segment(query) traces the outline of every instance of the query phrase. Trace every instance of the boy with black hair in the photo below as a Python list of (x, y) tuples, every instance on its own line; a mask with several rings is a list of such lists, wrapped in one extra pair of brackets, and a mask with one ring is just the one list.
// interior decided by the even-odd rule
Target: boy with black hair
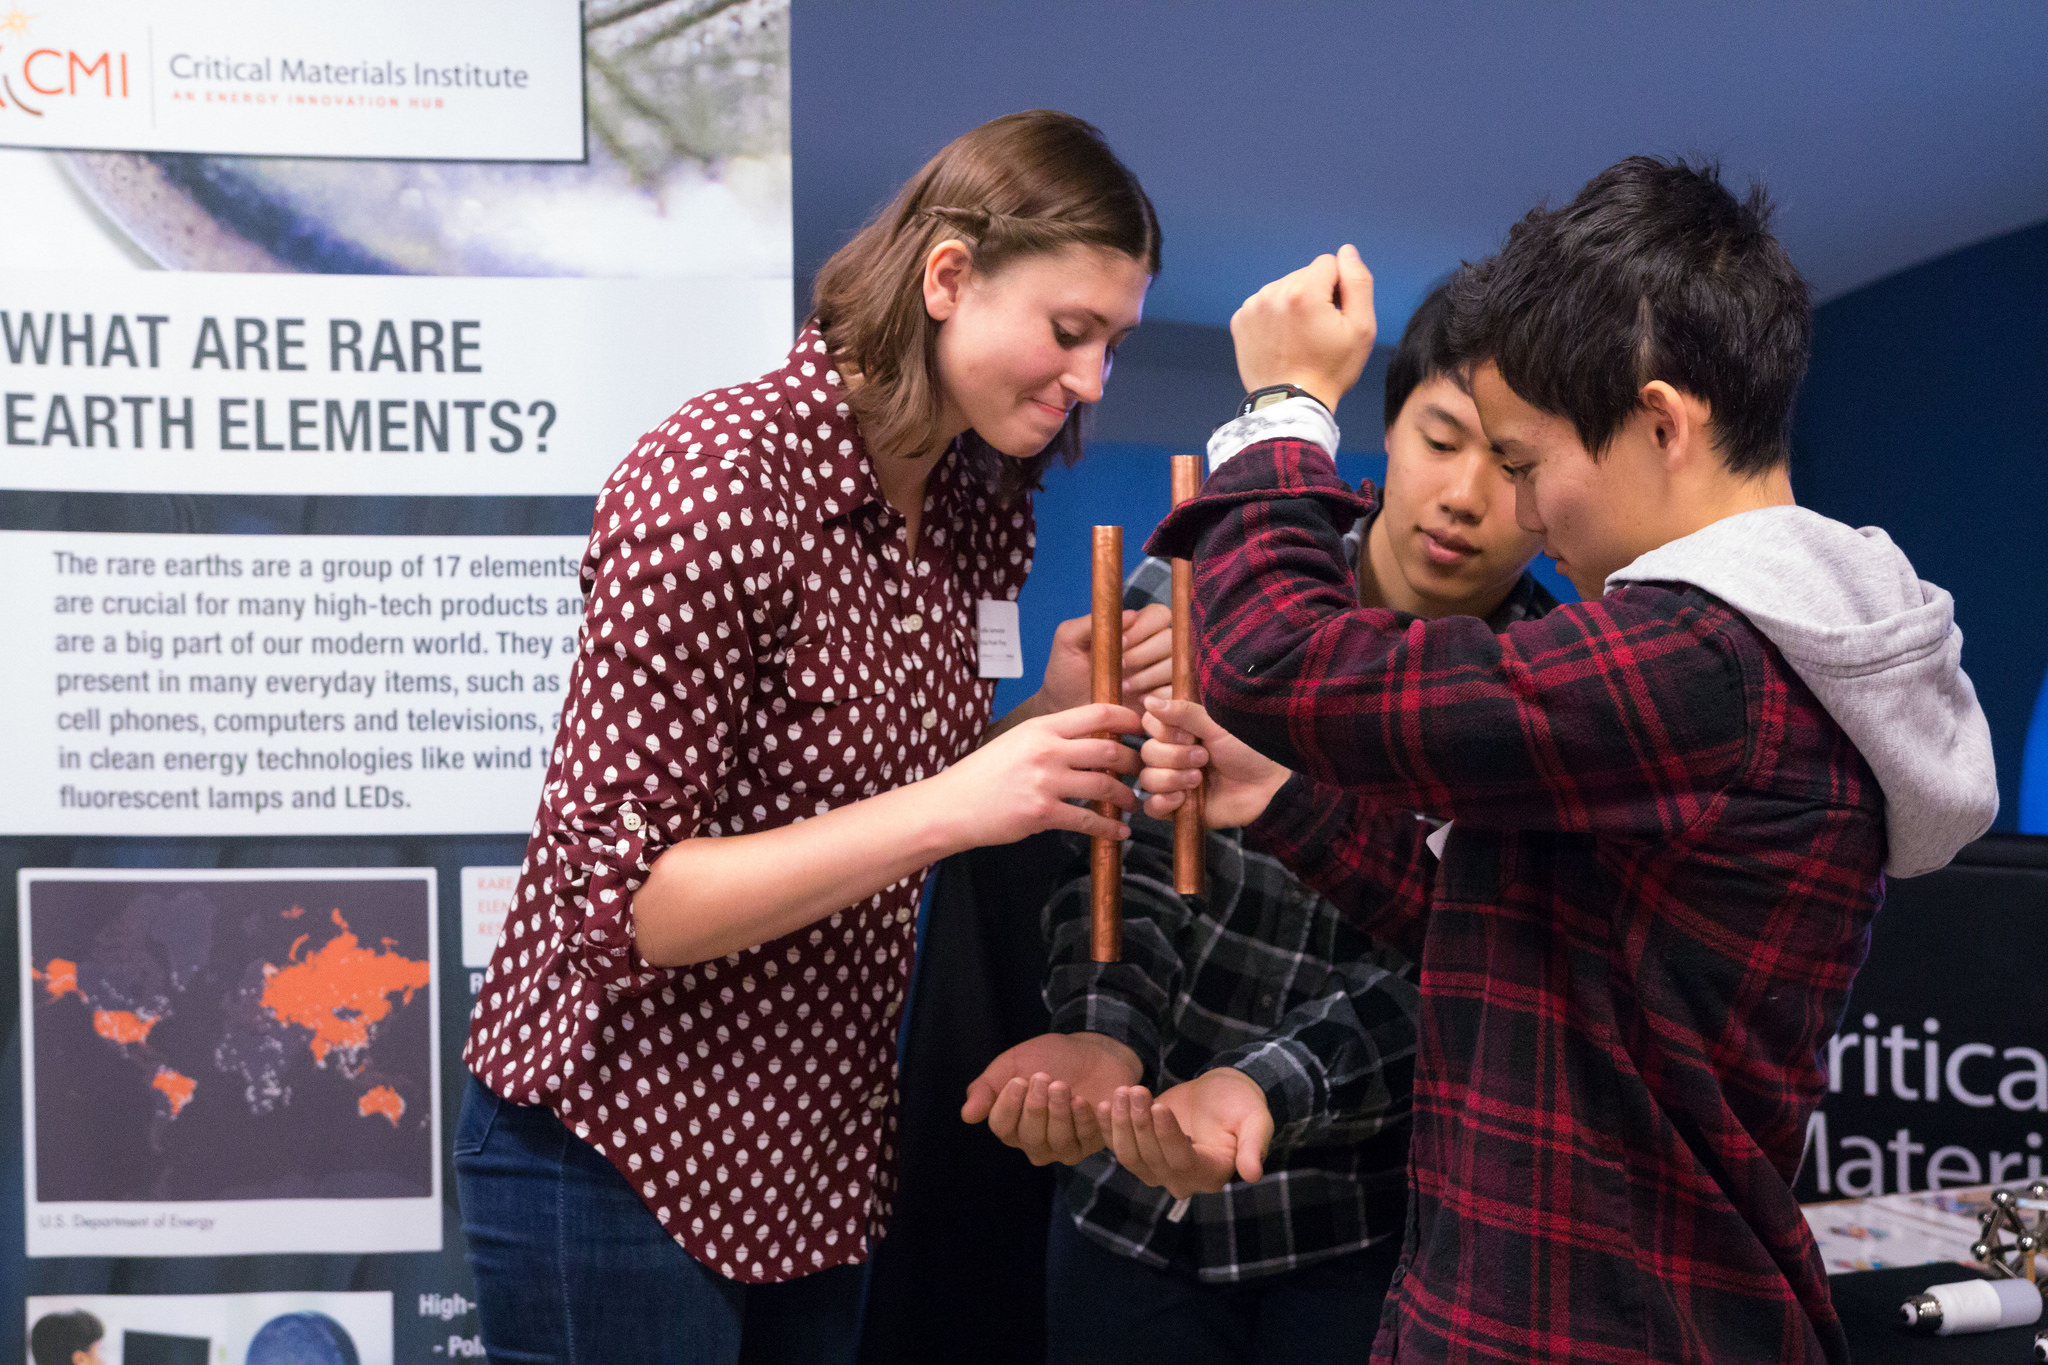
[[(1174, 893), (1172, 825), (1136, 816), (1123, 860), (1124, 954), (1114, 965), (1090, 961), (1088, 851), (1082, 840), (1045, 909), (1049, 965), (1044, 991), (1052, 1030), (999, 1055), (972, 1087), (962, 1113), (1041, 1163), (1064, 1161), (1048, 1239), (1046, 1321), (1049, 1365), (1216, 1365), (1353, 1361), (1376, 1323), (1401, 1244), (1417, 1001), (1413, 960), (1371, 940), (1270, 856), (1245, 847), (1236, 830), (1212, 830), (1206, 838), (1207, 894), (1198, 900)], [(1344, 539), (1360, 602), (1429, 618), (1464, 612), (1499, 630), (1548, 611), (1556, 602), (1527, 570), (1540, 542), (1514, 522), (1514, 489), (1499, 472), (1470, 399), (1451, 374), (1448, 285), (1434, 290), (1411, 317), (1387, 369), (1385, 486)], [(1212, 1159), (1169, 1192), (1144, 1183), (1148, 1170), (1103, 1152), (1092, 1101), (1138, 1081), (1155, 1088)], [(1126, 639), (1167, 628), (1170, 567), (1148, 557), (1127, 581), (1124, 608), (1138, 614)], [(1086, 630), (1086, 618), (1062, 626), (1062, 636)]]
[[(1423, 968), (1407, 1248), (1375, 1349), (1376, 1360), (1843, 1361), (1847, 1352), (1817, 1251), (1791, 1193), (1806, 1121), (1824, 1092), (1822, 1054), (1864, 956), (1885, 877), (1932, 871), (1988, 826), (1997, 808), (1987, 726), (1964, 673), (1949, 595), (1920, 579), (1880, 530), (1857, 531), (1795, 506), (1787, 472), (1790, 413), (1811, 337), (1806, 288), (1768, 228), (1762, 193), (1738, 203), (1711, 168), (1633, 157), (1596, 177), (1563, 209), (1533, 211), (1456, 291), (1453, 334), (1486, 432), (1517, 489), (1519, 514), (1588, 600), (1496, 633), (1469, 619), (1409, 623), (1348, 601), (1339, 538), (1357, 504), (1331, 467), (1334, 401), (1355, 379), (1372, 344), (1371, 277), (1350, 247), (1260, 291), (1232, 321), (1244, 381), (1305, 391), (1218, 430), (1209, 485), (1154, 536), (1153, 553), (1194, 555), (1201, 691), (1209, 711), (1152, 701), (1143, 782), (1163, 816), (1209, 762), (1211, 822), (1234, 823), (1372, 931), (1417, 947)], [(1187, 1141), (1140, 1090), (1122, 1090), (1108, 1108), (1114, 1149), (1172, 1161)], [(1433, 854), (1394, 811), (1418, 808), (1455, 820)]]

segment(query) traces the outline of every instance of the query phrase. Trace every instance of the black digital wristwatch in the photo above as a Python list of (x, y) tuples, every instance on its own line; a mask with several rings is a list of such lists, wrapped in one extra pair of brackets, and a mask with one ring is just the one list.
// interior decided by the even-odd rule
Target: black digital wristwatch
[(1246, 395), (1240, 404), (1235, 415), (1242, 417), (1284, 400), (1297, 397), (1309, 399), (1320, 406), (1324, 406), (1319, 399), (1300, 387), (1290, 384), (1277, 384), (1256, 389)]

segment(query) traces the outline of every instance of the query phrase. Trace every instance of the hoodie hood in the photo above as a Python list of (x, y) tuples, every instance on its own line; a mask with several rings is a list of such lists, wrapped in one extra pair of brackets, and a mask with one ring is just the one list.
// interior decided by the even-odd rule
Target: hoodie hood
[(1787, 505), (1741, 513), (1651, 551), (1607, 578), (1606, 590), (1634, 582), (1689, 583), (1737, 609), (1769, 639), (1863, 755), (1884, 791), (1889, 875), (1907, 878), (1936, 870), (1989, 828), (1999, 806), (1989, 726), (1960, 662), (1962, 643), (1949, 592), (1919, 579), (1909, 561), (1880, 528), (1851, 528), (1804, 508)]

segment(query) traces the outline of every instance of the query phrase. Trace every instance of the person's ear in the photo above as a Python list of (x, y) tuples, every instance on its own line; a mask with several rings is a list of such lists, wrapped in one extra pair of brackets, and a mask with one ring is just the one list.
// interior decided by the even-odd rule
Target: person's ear
[(1670, 469), (1708, 452), (1711, 439), (1706, 405), (1696, 397), (1682, 392), (1666, 381), (1653, 380), (1643, 386), (1639, 394), (1644, 434), (1648, 436), (1660, 458)]
[(935, 244), (927, 254), (922, 279), (923, 299), (928, 314), (934, 322), (944, 322), (955, 314), (973, 271), (973, 255), (965, 243), (958, 239), (949, 238)]

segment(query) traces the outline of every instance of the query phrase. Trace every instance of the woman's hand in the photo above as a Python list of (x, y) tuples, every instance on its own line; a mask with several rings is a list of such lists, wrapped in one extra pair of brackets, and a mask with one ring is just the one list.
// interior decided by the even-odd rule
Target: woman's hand
[(958, 849), (1009, 843), (1048, 829), (1065, 829), (1094, 838), (1129, 838), (1129, 826), (1071, 802), (1109, 801), (1125, 813), (1136, 808), (1133, 792), (1117, 775), (1135, 772), (1138, 758), (1126, 745), (1103, 734), (1141, 734), (1138, 715), (1123, 706), (1090, 704), (1021, 722), (920, 786), (939, 804), (935, 814), (953, 829), (949, 843)]
[(1083, 1032), (1074, 1034), (1046, 1033), (1000, 1053), (968, 1088), (960, 1117), (967, 1123), (986, 1122), (997, 1139), (1024, 1152), (1034, 1165), (1078, 1162), (1107, 1143), (1097, 1120), (1097, 1102), (1110, 1098), (1118, 1086), (1134, 1084), (1143, 1073), (1138, 1058), (1128, 1046), (1103, 1034)]
[(1165, 1188), (1177, 1198), (1221, 1190), (1234, 1177), (1250, 1182), (1260, 1179), (1274, 1128), (1263, 1090), (1248, 1075), (1230, 1068), (1218, 1068), (1152, 1098), (1144, 1087), (1120, 1087), (1109, 1102), (1097, 1106), (1097, 1126), (1109, 1130), (1109, 1144), (1120, 1164), (1145, 1183)]
[(1148, 697), (1144, 725), (1149, 738), (1140, 750), (1143, 766), (1138, 783), (1148, 794), (1145, 811), (1156, 818), (1167, 819), (1186, 799), (1185, 793), (1207, 779), (1208, 787), (1204, 797), (1204, 824), (1210, 828), (1233, 828), (1255, 821), (1292, 773), (1228, 733), (1197, 703)]
[(862, 900), (947, 856), (978, 846), (1007, 843), (1047, 829), (1068, 829), (1091, 837), (1128, 838), (1129, 826), (1069, 801), (1109, 801), (1120, 813), (1135, 809), (1135, 797), (1118, 775), (1136, 770), (1137, 754), (1120, 742), (1096, 732), (1138, 733), (1138, 717), (1126, 708), (1103, 703), (1028, 720), (931, 778), (884, 792), (788, 825), (743, 835), (687, 838), (662, 852), (632, 902), (636, 950), (649, 964), (679, 966), (710, 960), (787, 934)]
[[(1122, 704), (1136, 710), (1146, 694), (1171, 687), (1171, 614), (1168, 608), (1155, 602), (1138, 611), (1123, 611), (1123, 665)], [(1032, 701), (1036, 714), (1047, 714), (1087, 703), (1092, 697), (1092, 617), (1082, 616), (1063, 622), (1056, 628), (1042, 686)]]

